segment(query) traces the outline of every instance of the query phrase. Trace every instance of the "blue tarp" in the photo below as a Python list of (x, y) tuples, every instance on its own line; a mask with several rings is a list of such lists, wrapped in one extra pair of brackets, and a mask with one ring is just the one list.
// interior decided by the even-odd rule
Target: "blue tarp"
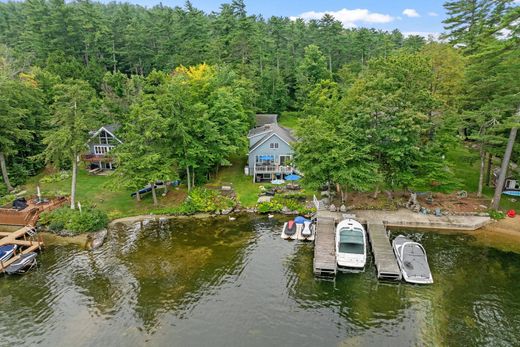
[(295, 217), (294, 221), (296, 222), (294, 223), (301, 224), (305, 224), (303, 223), (307, 221), (310, 222), (310, 220), (306, 219), (307, 218), (300, 216), (296, 216), (298, 217)]

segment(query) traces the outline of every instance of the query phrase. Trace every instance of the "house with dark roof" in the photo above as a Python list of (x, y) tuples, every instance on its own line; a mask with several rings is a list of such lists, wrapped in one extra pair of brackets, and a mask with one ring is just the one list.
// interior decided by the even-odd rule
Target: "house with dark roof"
[(89, 147), (88, 154), (82, 156), (82, 159), (87, 163), (89, 170), (111, 170), (115, 168), (113, 157), (110, 153), (116, 146), (123, 143), (116, 135), (121, 126), (118, 124), (103, 125), (98, 130), (90, 132), (91, 136), (86, 145)]
[(277, 122), (277, 115), (265, 115), (256, 115), (256, 127), (251, 129), (248, 135), (249, 144), (248, 165), (246, 173), (253, 176), (254, 182), (267, 181), (279, 178), (283, 179), (285, 175), (293, 173), (294, 169), (292, 163), (294, 152), (292, 145), (296, 140), (290, 130), (281, 126)]

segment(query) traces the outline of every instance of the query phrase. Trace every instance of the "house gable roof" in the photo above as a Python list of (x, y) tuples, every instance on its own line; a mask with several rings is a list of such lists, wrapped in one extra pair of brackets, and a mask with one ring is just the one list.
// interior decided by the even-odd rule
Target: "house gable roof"
[(271, 124), (271, 129), (258, 141), (251, 146), (250, 147), (249, 154), (272, 137), (275, 136), (277, 137), (291, 147), (291, 142), (295, 142), (296, 140), (289, 130), (280, 126), (276, 124)]
[(276, 124), (277, 122), (278, 115), (276, 114), (256, 114), (255, 119), (256, 127), (261, 127), (268, 124)]
[(89, 140), (90, 141), (91, 140), (99, 134), (103, 130), (110, 134), (112, 136), (121, 144), (123, 143), (115, 134), (115, 132), (122, 126), (119, 124), (108, 124), (110, 125), (105, 125), (103, 126), (93, 133)]

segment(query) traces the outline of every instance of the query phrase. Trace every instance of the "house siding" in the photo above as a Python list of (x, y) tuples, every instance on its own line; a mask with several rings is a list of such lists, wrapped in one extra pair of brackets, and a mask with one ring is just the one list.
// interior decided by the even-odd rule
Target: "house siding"
[[(248, 164), (250, 169), (250, 175), (253, 175), (254, 168), (256, 156), (263, 155), (273, 155), (276, 163), (279, 164), (279, 155), (294, 155), (294, 152), (291, 146), (281, 139), (275, 134), (269, 139), (263, 143), (249, 154)], [(270, 148), (270, 143), (278, 143), (278, 148)]]

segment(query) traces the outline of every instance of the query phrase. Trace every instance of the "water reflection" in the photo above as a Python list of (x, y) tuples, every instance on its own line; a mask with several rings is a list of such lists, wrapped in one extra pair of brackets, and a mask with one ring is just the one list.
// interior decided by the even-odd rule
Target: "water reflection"
[(387, 345), (515, 345), (520, 334), (520, 254), (504, 252), (474, 244), (471, 236), (423, 232), (407, 232), (410, 237), (421, 240), (427, 251), (435, 283), (431, 286), (385, 284), (377, 281), (372, 263), (363, 274), (340, 275), (332, 282), (315, 280), (312, 271), (313, 245), (280, 240), (280, 229), (284, 220), (242, 216), (232, 223), (226, 219), (195, 220), (185, 219), (116, 226), (103, 247), (93, 252), (84, 251), (74, 246), (49, 247), (41, 255), (39, 269), (20, 277), (0, 278), (0, 344), (87, 345), (175, 345), (254, 346), (277, 345), (311, 346), (322, 345), (370, 346)]

